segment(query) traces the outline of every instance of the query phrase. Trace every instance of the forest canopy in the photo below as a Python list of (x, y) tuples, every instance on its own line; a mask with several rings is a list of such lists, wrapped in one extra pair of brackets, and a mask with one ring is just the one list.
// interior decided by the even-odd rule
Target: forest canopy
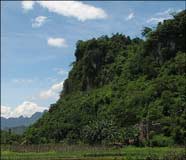
[(64, 83), (64, 87), (59, 99), (56, 103), (51, 105), (49, 111), (33, 125), (28, 128), (24, 134), (24, 143), (32, 144), (45, 143), (64, 143), (75, 144), (79, 143), (98, 144), (108, 144), (117, 143), (140, 145), (167, 146), (175, 144), (182, 145), (186, 143), (186, 46), (186, 12), (185, 10), (174, 15), (173, 19), (165, 20), (157, 25), (156, 29), (145, 27), (142, 33), (145, 39), (136, 38), (132, 39), (128, 36), (117, 33), (110, 37), (106, 36), (91, 39), (87, 41), (78, 41), (76, 45), (75, 55), (76, 61), (72, 63), (72, 69)]

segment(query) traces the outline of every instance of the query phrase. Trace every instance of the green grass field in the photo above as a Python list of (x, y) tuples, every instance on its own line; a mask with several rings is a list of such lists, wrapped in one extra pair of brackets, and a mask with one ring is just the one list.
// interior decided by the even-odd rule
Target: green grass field
[(74, 159), (77, 160), (112, 160), (110, 159), (117, 160), (156, 160), (160, 159), (171, 160), (185, 160), (186, 158), (184, 154), (185, 150), (184, 148), (170, 148), (166, 147), (160, 148), (149, 148), (145, 147), (141, 148), (137, 147), (127, 147), (125, 148), (118, 149), (114, 148), (90, 148), (84, 149), (86, 148), (81, 148), (70, 150), (69, 149), (61, 151), (36, 152), (21, 152), (5, 151), (1, 151), (1, 159), (4, 160), (68, 160)]

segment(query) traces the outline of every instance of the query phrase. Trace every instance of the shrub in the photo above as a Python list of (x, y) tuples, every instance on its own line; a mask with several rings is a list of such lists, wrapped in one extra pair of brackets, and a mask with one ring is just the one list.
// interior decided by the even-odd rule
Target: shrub
[(161, 134), (159, 135), (157, 135), (153, 136), (152, 140), (151, 141), (151, 145), (154, 146), (164, 147), (168, 146), (172, 146), (174, 143), (173, 139), (171, 138), (173, 137), (167, 137)]

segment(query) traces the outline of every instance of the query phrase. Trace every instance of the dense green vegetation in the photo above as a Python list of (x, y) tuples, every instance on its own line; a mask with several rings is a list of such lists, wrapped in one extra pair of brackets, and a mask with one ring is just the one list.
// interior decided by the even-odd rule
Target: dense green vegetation
[(183, 11), (175, 15), (173, 19), (165, 20), (164, 22), (157, 25), (156, 29), (144, 28), (143, 34), (145, 40), (138, 38), (132, 39), (121, 34), (115, 34), (111, 37), (103, 36), (99, 38), (86, 41), (78, 41), (75, 53), (76, 61), (72, 63), (72, 68), (67, 79), (65, 80), (64, 87), (59, 100), (54, 104), (52, 104), (48, 112), (32, 126), (28, 128), (24, 135), (24, 142), (29, 144), (32, 143), (36, 144), (41, 143), (60, 143), (62, 142), (72, 144), (84, 143), (93, 144), (112, 144), (116, 143), (129, 144), (134, 144), (140, 146), (146, 145), (157, 146), (170, 146), (174, 144), (181, 145), (186, 144), (186, 47), (186, 12)]
[(76, 61), (72, 63), (72, 69), (69, 73), (68, 77), (65, 81), (63, 90), (61, 93), (60, 98), (56, 103), (51, 105), (49, 111), (45, 113), (41, 119), (27, 129), (23, 136), (16, 135), (8, 131), (1, 131), (1, 144), (32, 144), (53, 143), (102, 145), (115, 146), (120, 147), (124, 145), (149, 146), (161, 146), (186, 145), (186, 47), (186, 12), (185, 10), (175, 15), (173, 19), (166, 20), (162, 23), (159, 23), (155, 29), (145, 27), (142, 33), (145, 39), (136, 38), (132, 39), (121, 34), (117, 33), (110, 37), (104, 36), (86, 41), (78, 41), (75, 53)]
[(10, 128), (9, 131), (5, 131), (1, 130), (0, 132), (1, 136), (1, 144), (20, 144), (22, 141), (22, 137), (21, 136), (14, 133), (13, 134)]
[[(4, 151), (1, 152), (1, 159), (4, 160), (33, 160), (37, 159), (44, 160), (61, 160), (72, 160), (70, 159), (77, 160), (116, 160), (114, 159), (123, 160), (184, 160), (185, 154), (183, 149), (179, 148), (170, 148), (166, 147), (162, 148), (152, 148), (128, 147), (120, 149), (108, 148), (92, 147), (86, 146), (88, 147), (82, 146), (61, 146), (61, 148), (60, 149), (58, 145), (58, 151), (51, 150), (46, 152), (41, 152), (41, 150), (42, 146), (35, 146), (35, 152), (17, 152), (15, 151), (16, 147), (12, 152), (12, 150)], [(31, 148), (33, 151), (33, 146), (27, 146), (24, 150)]]

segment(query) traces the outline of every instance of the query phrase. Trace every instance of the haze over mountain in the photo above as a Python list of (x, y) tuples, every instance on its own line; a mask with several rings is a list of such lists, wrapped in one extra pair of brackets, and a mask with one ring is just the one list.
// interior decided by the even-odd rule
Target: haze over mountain
[(1, 117), (8, 118), (16, 117), (17, 118), (21, 116), (26, 117), (31, 117), (34, 113), (38, 112), (42, 112), (48, 109), (47, 108), (47, 107), (40, 106), (35, 103), (28, 101), (24, 101), (22, 104), (15, 107), (14, 108), (5, 106), (2, 105), (1, 108)]
[(7, 118), (1, 117), (1, 129), (5, 129), (7, 130), (9, 128), (22, 127), (26, 127), (32, 124), (38, 120), (43, 114), (45, 111), (43, 112), (38, 112), (34, 113), (31, 117), (22, 117), (24, 116), (16, 117), (17, 118), (13, 117)]

